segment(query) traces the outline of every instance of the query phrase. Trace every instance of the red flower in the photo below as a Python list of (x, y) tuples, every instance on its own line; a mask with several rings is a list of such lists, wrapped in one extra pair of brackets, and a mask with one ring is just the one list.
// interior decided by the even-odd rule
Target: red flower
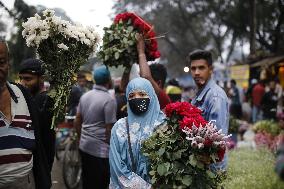
[(142, 30), (143, 26), (143, 22), (139, 19), (134, 19), (133, 26), (136, 28), (140, 30), (140, 32), (143, 32), (143, 28)]
[(217, 152), (218, 157), (219, 161), (222, 161), (224, 157), (226, 149), (225, 151), (225, 148), (220, 148)]
[(148, 33), (147, 36), (149, 39), (154, 38), (155, 38), (156, 35), (154, 31), (152, 31)]
[(140, 33), (145, 36), (146, 39), (150, 39), (149, 41), (147, 40), (145, 45), (146, 49), (146, 54), (148, 62), (149, 61), (155, 60), (155, 59), (160, 57), (161, 55), (159, 51), (158, 50), (158, 44), (155, 38), (155, 32), (151, 30), (154, 28), (148, 23), (145, 21), (140, 17), (134, 13), (125, 12), (117, 15), (114, 20), (114, 23), (117, 24), (121, 21), (124, 23), (127, 23), (130, 18), (132, 20), (131, 24), (134, 28), (134, 29)]
[(207, 147), (211, 147), (211, 146), (213, 142), (212, 140), (206, 138), (204, 142), (204, 146)]
[(156, 51), (154, 57), (155, 58), (159, 58), (161, 55), (159, 51)]
[(184, 117), (182, 121), (179, 121), (180, 127), (182, 129), (187, 128), (192, 129), (192, 126), (195, 125), (197, 127), (204, 127), (207, 123), (203, 118), (201, 115), (197, 115), (197, 116)]
[(158, 47), (158, 44), (156, 40), (151, 40), (151, 42), (149, 46), (149, 49), (152, 51), (156, 51)]

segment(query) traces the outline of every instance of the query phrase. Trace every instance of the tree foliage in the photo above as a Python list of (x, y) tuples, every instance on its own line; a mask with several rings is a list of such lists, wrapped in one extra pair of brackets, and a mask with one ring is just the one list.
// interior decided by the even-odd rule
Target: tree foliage
[[(169, 0), (165, 1), (157, 0), (126, 0), (122, 1), (117, 1), (113, 7), (116, 13), (127, 11), (132, 11), (136, 12), (155, 26), (155, 31), (159, 34), (166, 34), (165, 37), (159, 40), (159, 47), (162, 53), (162, 58), (168, 61), (168, 68), (173, 73), (180, 73), (186, 61), (186, 57), (189, 52), (197, 48), (207, 49), (212, 51), (215, 58), (224, 63), (228, 62), (232, 53), (236, 50), (238, 42), (243, 43), (248, 43), (250, 38), (252, 14), (250, 1), (242, 0), (214, 0), (210, 1), (200, 0)], [(256, 48), (271, 53), (279, 53), (283, 52), (284, 44), (283, 36), (284, 32), (284, 0), (258, 0), (256, 4)]]
[(10, 62), (12, 65), (12, 73), (16, 74), (19, 70), (19, 66), (22, 60), (35, 57), (35, 50), (32, 48), (27, 47), (25, 39), (22, 36), (22, 32), (23, 28), (22, 26), (22, 22), (26, 21), (27, 19), (28, 18), (32, 16), (37, 12), (35, 7), (27, 5), (23, 0), (15, 0), (14, 7), (14, 11), (16, 16), (15, 21), (15, 26), (17, 30), (17, 32), (13, 34), (12, 34), (11, 38), (8, 43), (9, 43), (10, 55)]

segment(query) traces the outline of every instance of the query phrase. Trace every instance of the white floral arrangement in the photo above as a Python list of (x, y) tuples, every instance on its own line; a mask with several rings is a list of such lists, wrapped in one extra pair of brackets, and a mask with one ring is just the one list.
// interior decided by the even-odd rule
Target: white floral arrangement
[(52, 88), (49, 94), (54, 99), (52, 127), (53, 127), (64, 118), (65, 109), (72, 85), (76, 82), (74, 78), (75, 74), (79, 71), (80, 66), (85, 63), (91, 54), (95, 52), (101, 39), (97, 32), (91, 27), (83, 27), (82, 25), (78, 24), (73, 25), (68, 21), (63, 20), (55, 15), (53, 10), (48, 9), (43, 12), (43, 17), (37, 14), (33, 17), (28, 18), (27, 22), (23, 23), (24, 30), (22, 32), (23, 37), (26, 39), (27, 46), (31, 47), (35, 47), (40, 58), (44, 63)]

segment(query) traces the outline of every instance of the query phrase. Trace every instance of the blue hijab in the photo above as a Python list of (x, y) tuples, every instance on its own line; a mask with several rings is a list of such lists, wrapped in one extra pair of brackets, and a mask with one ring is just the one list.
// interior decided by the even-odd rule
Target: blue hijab
[[(128, 118), (123, 118), (116, 122), (112, 130), (110, 146), (110, 152), (109, 157), (110, 165), (111, 181), (110, 188), (120, 189), (121, 188), (148, 188), (149, 184), (149, 178), (147, 168), (147, 159), (142, 155), (141, 150), (141, 146), (142, 142), (150, 136), (156, 127), (164, 122), (165, 117), (160, 108), (159, 102), (151, 83), (147, 80), (139, 77), (134, 79), (130, 81), (127, 87), (126, 92), (127, 100), (130, 93), (136, 91), (143, 91), (147, 93), (150, 98), (150, 102), (148, 110), (144, 113), (140, 115), (134, 114), (129, 107), (129, 104), (127, 105), (128, 109)], [(134, 173), (132, 169), (132, 164), (129, 151), (128, 144), (128, 137), (126, 127), (126, 119), (127, 119), (129, 126), (131, 146), (134, 158), (136, 170)]]
[(139, 116), (135, 115), (131, 110), (129, 106), (127, 103), (128, 121), (129, 125), (132, 125), (134, 123), (139, 123), (142, 129), (146, 126), (154, 126), (155, 121), (161, 121), (161, 119), (164, 119), (164, 114), (160, 111), (160, 107), (158, 99), (153, 87), (152, 87), (151, 83), (147, 80), (139, 77), (134, 79), (130, 81), (127, 87), (126, 92), (127, 101), (129, 100), (128, 98), (130, 93), (136, 91), (143, 91), (147, 93), (150, 98), (150, 102), (149, 106), (148, 111), (143, 114)]

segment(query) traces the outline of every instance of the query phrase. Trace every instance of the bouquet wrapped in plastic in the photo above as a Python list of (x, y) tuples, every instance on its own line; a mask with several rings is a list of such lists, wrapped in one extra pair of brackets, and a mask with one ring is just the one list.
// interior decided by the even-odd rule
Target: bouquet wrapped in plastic
[(131, 67), (133, 63), (138, 63), (138, 56), (136, 48), (136, 40), (137, 34), (143, 34), (145, 41), (145, 50), (147, 61), (152, 61), (160, 57), (160, 53), (158, 50), (158, 45), (155, 32), (153, 31), (153, 27), (136, 14), (127, 12), (119, 14), (115, 17), (114, 22), (110, 27), (105, 27), (104, 29), (105, 33), (103, 39), (103, 44), (98, 54), (101, 59), (105, 65), (110, 66), (117, 66), (121, 65), (125, 67)]

